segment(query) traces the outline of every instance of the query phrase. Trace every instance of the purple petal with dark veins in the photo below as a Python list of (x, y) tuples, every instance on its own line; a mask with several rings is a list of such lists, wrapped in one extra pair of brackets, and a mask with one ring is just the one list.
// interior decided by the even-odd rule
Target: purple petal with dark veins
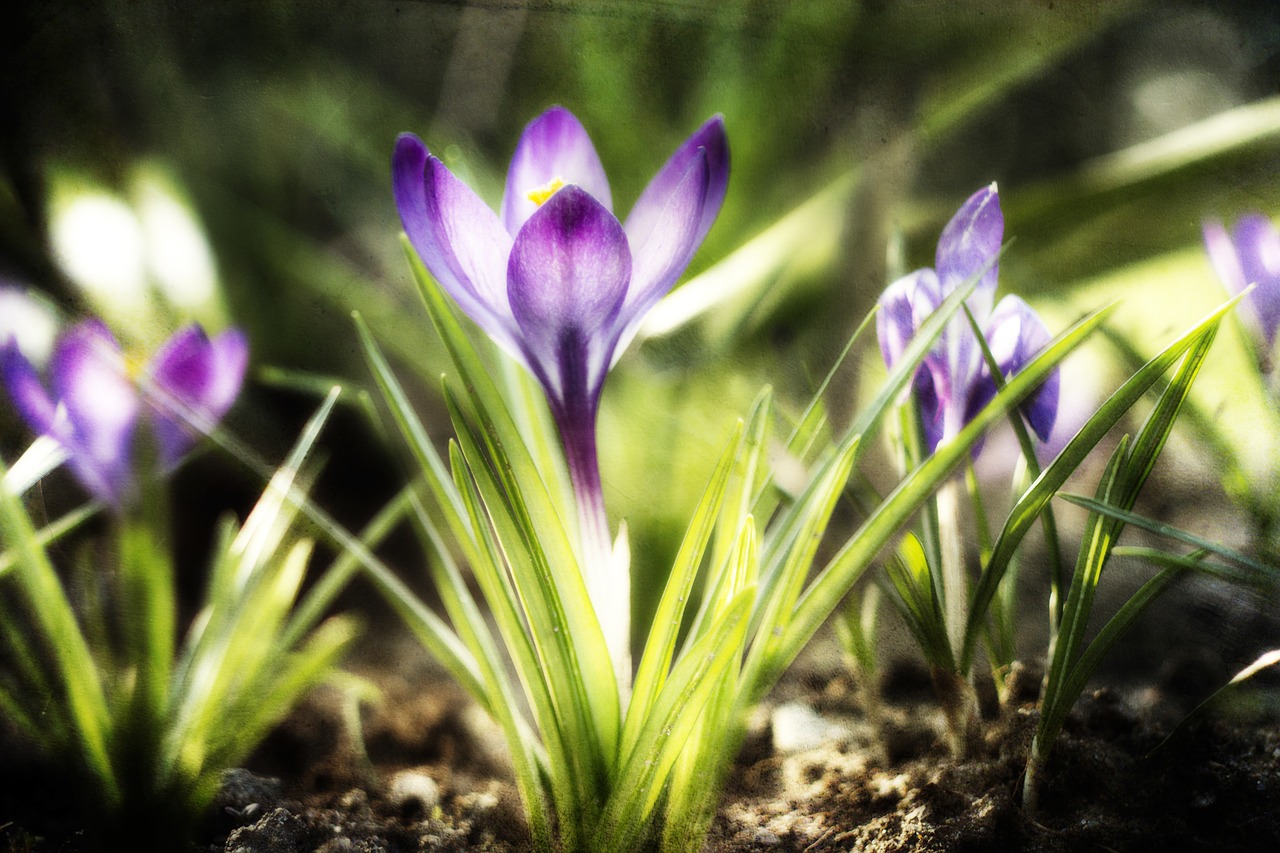
[(708, 179), (705, 199), (698, 219), (694, 242), (695, 246), (701, 243), (710, 229), (722, 205), (727, 189), (729, 173), (729, 151), (722, 116), (716, 114), (683, 143), (677, 149), (646, 187), (626, 219), (625, 227), (630, 244), (638, 256), (691, 164), (701, 150), (705, 152)]
[(700, 148), (679, 184), (675, 187), (643, 246), (631, 244), (633, 261), (631, 279), (618, 320), (620, 333), (613, 357), (615, 362), (636, 332), (645, 315), (661, 297), (666, 294), (687, 266), (698, 246), (698, 231), (708, 192), (708, 167), (705, 152)]
[(241, 388), (248, 358), (247, 339), (241, 331), (234, 329), (226, 331), (210, 342), (199, 326), (191, 325), (177, 332), (153, 357), (150, 368), (151, 387), (147, 389), (148, 400), (154, 407), (154, 423), (163, 466), (169, 469), (175, 465), (197, 437), (213, 428), (231, 406)]
[(1268, 218), (1257, 214), (1241, 217), (1233, 231), (1233, 243), (1244, 283), (1257, 285), (1248, 298), (1255, 310), (1268, 348), (1273, 344), (1280, 324), (1280, 234)]
[(631, 273), (631, 256), (624, 231), (614, 216), (587, 192), (570, 184), (559, 191), (531, 216), (515, 239), (508, 268), (508, 295), (530, 366), (546, 388), (554, 406), (594, 406), (617, 338), (613, 326), (625, 297)]
[(938, 378), (928, 366), (922, 366), (917, 372), (912, 385), (912, 394), (916, 401), (928, 452), (932, 453), (942, 439), (944, 420), (944, 399), (939, 393)]
[[(993, 311), (987, 327), (984, 331), (989, 348), (1005, 379), (1014, 376), (1050, 342), (1051, 336), (1036, 312), (1018, 296), (1008, 295), (1003, 298)], [(1038, 437), (1043, 441), (1049, 438), (1056, 420), (1059, 396), (1060, 374), (1056, 368), (1019, 408)], [(984, 362), (981, 372), (975, 379), (966, 411), (966, 420), (972, 418), (995, 396), (996, 386)]]
[(460, 306), (480, 327), (511, 352), (517, 351), (506, 293), (506, 265), (512, 241), (493, 212), (411, 134), (400, 135), (393, 158), (393, 179), (396, 201), (406, 235), (429, 271)]
[(948, 223), (941, 234), (936, 252), (936, 271), (944, 293), (948, 293), (981, 272), (981, 279), (967, 303), (979, 324), (985, 321), (991, 310), (998, 279), (998, 267), (997, 260), (1003, 235), (1003, 219), (996, 187), (994, 183), (972, 195), (961, 207)]
[(514, 236), (540, 205), (529, 197), (531, 193), (549, 188), (553, 181), (576, 185), (591, 195), (606, 209), (612, 210), (611, 192), (603, 167), (588, 134), (573, 114), (559, 106), (553, 106), (531, 122), (525, 129), (516, 148), (508, 171), (502, 206), (502, 221), (510, 235)]
[(932, 269), (925, 268), (911, 273), (888, 286), (879, 299), (880, 308), (876, 317), (878, 337), (882, 354), (887, 367), (892, 369), (899, 360), (916, 331), (926, 318), (936, 310), (942, 299), (937, 276)]

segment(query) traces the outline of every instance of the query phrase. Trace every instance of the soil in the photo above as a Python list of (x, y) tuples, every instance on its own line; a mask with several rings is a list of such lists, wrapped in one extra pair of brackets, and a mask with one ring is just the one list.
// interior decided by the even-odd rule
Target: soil
[[(1165, 667), (1162, 680), (1123, 690), (1105, 686), (1081, 698), (1053, 754), (1039, 811), (1029, 815), (1019, 804), (1021, 777), (1036, 716), (1034, 700), (1041, 673), (1034, 667), (1016, 666), (1006, 707), (988, 702), (985, 740), (974, 758), (958, 762), (947, 757), (926, 672), (909, 662), (897, 663), (886, 675), (873, 725), (848, 677), (837, 667), (804, 665), (804, 660), (757, 713), (705, 851), (803, 851), (1136, 850), (1280, 850), (1280, 720), (1274, 711), (1241, 708), (1204, 716), (1150, 756), (1190, 706), (1185, 688), (1202, 683), (1195, 666)], [(359, 707), (360, 690), (327, 687), (313, 694), (261, 748), (246, 768), (232, 771), (193, 849), (213, 853), (398, 853), (412, 851), (519, 851), (529, 848), (518, 799), (506, 766), (500, 732), (412, 645), (391, 643), (376, 656), (397, 662), (393, 670), (366, 660), (355, 671), (378, 689), (380, 700)], [(0, 851), (32, 853), (102, 850), (54, 769), (18, 752), (0, 789)]]

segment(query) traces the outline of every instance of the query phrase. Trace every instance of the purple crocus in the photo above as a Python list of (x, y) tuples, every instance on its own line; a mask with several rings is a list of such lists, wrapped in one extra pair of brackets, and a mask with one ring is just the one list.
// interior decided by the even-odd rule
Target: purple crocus
[(1237, 295), (1252, 284), (1256, 286), (1244, 303), (1248, 308), (1244, 313), (1245, 321), (1254, 337), (1263, 369), (1270, 371), (1271, 356), (1280, 322), (1280, 234), (1267, 217), (1259, 214), (1250, 214), (1239, 219), (1231, 233), (1218, 221), (1206, 221), (1203, 226), (1204, 238), (1211, 264), (1231, 295)]
[(713, 117), (684, 142), (650, 182), (623, 224), (613, 213), (610, 187), (597, 154), (584, 128), (570, 112), (556, 105), (526, 126), (510, 163), (500, 215), (494, 212), (411, 133), (399, 137), (393, 157), (393, 187), (404, 230), (428, 269), (465, 312), (501, 346), (523, 363), (543, 385), (563, 440), (590, 551), (608, 545), (597, 462), (595, 424), (604, 378), (651, 307), (673, 286), (711, 226), (722, 204), (728, 180), (728, 149), (721, 116)]
[[(918, 270), (891, 284), (880, 297), (877, 330), (883, 356), (890, 369), (898, 361), (919, 327), (952, 291), (976, 276), (978, 283), (965, 303), (977, 322), (1004, 377), (1015, 375), (1051, 338), (1035, 311), (1017, 296), (1007, 295), (996, 305), (997, 261), (1003, 234), (1003, 217), (994, 183), (971, 196), (946, 225), (937, 245), (935, 267)], [(919, 405), (929, 451), (956, 435), (996, 394), (996, 386), (969, 320), (961, 313), (950, 320), (915, 374), (912, 390)], [(1060, 377), (1056, 369), (1020, 408), (1036, 435), (1043, 441), (1049, 437), (1057, 415)]]
[(241, 387), (248, 356), (246, 337), (239, 330), (231, 329), (210, 340), (198, 325), (187, 326), (175, 333), (138, 372), (132, 371), (119, 343), (101, 321), (89, 320), (70, 327), (60, 335), (48, 363), (49, 388), (40, 380), (39, 373), (11, 339), (0, 348), (0, 372), (18, 411), (33, 429), (55, 440), (63, 449), (74, 472), (92, 495), (118, 510), (127, 505), (135, 489), (133, 454), (135, 430), (140, 419), (151, 423), (159, 464), (166, 470), (173, 468), (199, 435), (210, 430), (231, 406)]

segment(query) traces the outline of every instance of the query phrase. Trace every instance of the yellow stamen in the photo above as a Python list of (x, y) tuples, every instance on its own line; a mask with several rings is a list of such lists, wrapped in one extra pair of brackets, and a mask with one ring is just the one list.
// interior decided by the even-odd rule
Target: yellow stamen
[(125, 377), (132, 381), (136, 381), (142, 377), (148, 364), (149, 360), (145, 353), (126, 348), (123, 353), (124, 371)]
[(565, 185), (565, 181), (561, 177), (556, 177), (544, 185), (535, 189), (527, 194), (527, 198), (540, 207), (552, 196)]

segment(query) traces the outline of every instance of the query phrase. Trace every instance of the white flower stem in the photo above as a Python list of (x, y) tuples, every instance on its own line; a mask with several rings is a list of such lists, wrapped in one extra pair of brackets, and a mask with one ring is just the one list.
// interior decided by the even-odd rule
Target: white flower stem
[(630, 648), (630, 585), (629, 554), (625, 535), (620, 536), (616, 553), (610, 532), (603, 496), (595, 437), (595, 413), (591, 412), (589, 418), (558, 417), (578, 509), (581, 570), (590, 599), (610, 654), (621, 700), (624, 706), (630, 694), (632, 667)]
[[(968, 613), (969, 593), (961, 534), (962, 483), (959, 476), (951, 475), (942, 483), (935, 496), (937, 514), (943, 619), (954, 666), (958, 667), (963, 645)], [(967, 672), (956, 670), (948, 672), (934, 666), (933, 680), (948, 722), (950, 748), (956, 757), (966, 756), (976, 745), (978, 738), (978, 711), (977, 698)], [(952, 440), (964, 425), (962, 420), (948, 412), (940, 444)]]
[(938, 523), (943, 615), (949, 644), (953, 655), (959, 655), (962, 647), (968, 607), (968, 586), (964, 564), (960, 525), (961, 497), (961, 484), (958, 477), (950, 476), (941, 486), (935, 495)]

